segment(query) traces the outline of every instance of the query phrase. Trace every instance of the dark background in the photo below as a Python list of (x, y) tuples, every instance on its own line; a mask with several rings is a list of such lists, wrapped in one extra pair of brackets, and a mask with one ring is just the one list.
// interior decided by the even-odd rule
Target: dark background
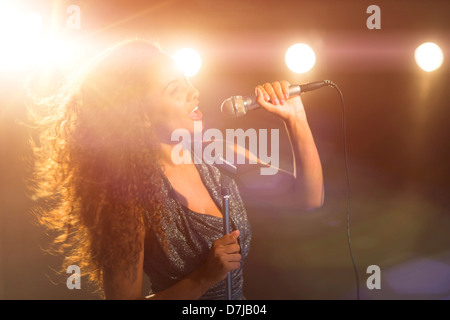
[[(209, 126), (223, 128), (283, 128), (280, 121), (259, 110), (234, 121), (223, 118), (218, 111), (222, 100), (234, 94), (252, 94), (256, 84), (283, 79), (296, 83), (327, 79), (334, 81), (343, 92), (347, 110), (347, 134), (351, 189), (351, 238), (361, 286), (361, 297), (365, 299), (450, 299), (450, 267), (449, 138), (449, 57), (450, 3), (446, 1), (358, 1), (237, 1), (193, 0), (163, 1), (19, 1), (24, 7), (42, 14), (45, 28), (52, 24), (64, 29), (68, 5), (75, 4), (81, 8), (82, 18), (81, 30), (67, 31), (67, 36), (81, 48), (81, 59), (130, 36), (159, 41), (167, 53), (184, 46), (191, 46), (200, 51), (203, 61), (202, 70), (191, 80), (201, 93), (201, 109)], [(323, 165), (326, 193), (325, 206), (313, 212), (301, 212), (280, 206), (276, 208), (250, 202), (248, 209), (253, 229), (252, 247), (245, 269), (245, 293), (248, 299), (356, 299), (356, 282), (347, 240), (347, 195), (342, 130), (342, 111), (338, 93), (330, 87), (302, 96)], [(0, 299), (96, 299), (82, 278), (82, 290), (68, 290), (52, 269), (58, 269), (62, 257), (52, 257), (43, 252), (49, 241), (41, 227), (35, 225), (29, 210), (31, 203), (25, 194), (26, 165), (23, 159), (31, 153), (27, 143), (29, 131), (19, 122), (26, 121), (22, 81), (28, 75), (27, 70), (19, 72), (3, 72), (0, 79)], [(286, 49), (295, 42), (306, 42), (314, 48), (317, 58), (316, 66), (308, 74), (297, 75), (289, 71), (283, 62)], [(417, 46), (427, 41), (437, 42), (444, 52), (445, 59), (441, 69), (430, 73), (422, 72), (415, 63), (413, 55)], [(366, 28), (367, 6), (375, 4), (381, 8), (381, 30), (370, 30)], [(377, 264), (381, 269), (381, 290), (368, 290), (366, 268)], [(281, 132), (281, 166), (287, 169), (291, 167), (286, 135)]]

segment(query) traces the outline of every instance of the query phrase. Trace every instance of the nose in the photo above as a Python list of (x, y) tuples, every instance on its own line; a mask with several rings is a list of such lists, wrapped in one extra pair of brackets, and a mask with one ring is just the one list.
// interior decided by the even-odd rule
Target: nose
[(198, 90), (189, 82), (189, 93), (187, 97), (188, 102), (197, 101), (199, 100), (199, 94), (200, 94)]

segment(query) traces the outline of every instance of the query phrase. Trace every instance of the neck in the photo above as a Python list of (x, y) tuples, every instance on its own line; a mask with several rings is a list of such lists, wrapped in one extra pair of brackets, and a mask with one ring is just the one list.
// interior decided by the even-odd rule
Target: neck
[[(176, 145), (177, 144), (173, 144), (161, 143), (160, 146), (161, 155), (159, 160), (160, 164), (163, 168), (166, 167), (173, 169), (177, 168), (178, 169), (182, 169), (186, 167), (190, 163), (185, 163), (181, 162), (180, 164), (175, 164), (172, 159), (172, 153), (173, 149)], [(186, 152), (189, 154), (189, 158), (191, 158), (191, 155), (189, 150), (185, 150), (182, 152)]]

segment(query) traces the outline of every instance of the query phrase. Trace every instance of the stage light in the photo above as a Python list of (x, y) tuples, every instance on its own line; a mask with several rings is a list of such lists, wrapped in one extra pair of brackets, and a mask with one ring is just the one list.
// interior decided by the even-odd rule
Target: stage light
[(0, 43), (2, 44), (2, 48), (0, 51), (0, 70), (12, 70), (23, 67), (32, 62), (35, 51), (42, 39), (42, 17), (37, 13), (32, 12), (28, 13), (21, 13), (9, 7), (2, 7), (0, 14)]
[(191, 77), (198, 73), (201, 67), (202, 63), (200, 55), (194, 49), (188, 48), (184, 48), (176, 51), (172, 56), (176, 62), (178, 66), (182, 69), (187, 77)]
[(0, 51), (0, 71), (17, 71), (37, 67), (43, 67), (56, 66), (62, 68), (68, 67), (69, 62), (82, 50), (61, 33), (55, 30), (44, 35), (43, 28), (44, 30), (42, 16), (36, 12), (30, 12), (18, 7), (13, 7), (11, 2), (0, 2), (0, 42), (2, 47)]
[(34, 60), (36, 64), (43, 66), (48, 66), (52, 65), (63, 69), (70, 66), (71, 62), (77, 58), (81, 53), (82, 48), (76, 45), (74, 42), (68, 41), (63, 37), (56, 35), (54, 36), (43, 38), (40, 44), (35, 50), (35, 54)]
[(428, 42), (422, 44), (416, 49), (414, 54), (415, 60), (419, 67), (428, 73), (437, 69), (442, 65), (444, 57), (442, 51), (439, 46), (432, 42)]
[(312, 69), (315, 64), (316, 59), (315, 54), (312, 48), (306, 44), (302, 43), (298, 43), (291, 46), (286, 52), (285, 56), (285, 60), (286, 64), (290, 70), (296, 73), (303, 73), (307, 72)]

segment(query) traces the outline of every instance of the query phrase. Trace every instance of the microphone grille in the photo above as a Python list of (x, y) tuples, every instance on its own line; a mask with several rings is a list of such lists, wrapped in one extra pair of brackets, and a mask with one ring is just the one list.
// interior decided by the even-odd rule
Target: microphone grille
[(233, 96), (223, 101), (223, 102), (221, 106), (221, 110), (225, 115), (233, 117), (237, 117), (245, 115), (247, 113), (247, 109), (244, 101), (244, 97), (240, 96)]
[(229, 98), (225, 100), (224, 100), (221, 106), (221, 112), (226, 115), (231, 117), (235, 117), (236, 115), (235, 109), (234, 108), (234, 104), (232, 100), (232, 97)]

